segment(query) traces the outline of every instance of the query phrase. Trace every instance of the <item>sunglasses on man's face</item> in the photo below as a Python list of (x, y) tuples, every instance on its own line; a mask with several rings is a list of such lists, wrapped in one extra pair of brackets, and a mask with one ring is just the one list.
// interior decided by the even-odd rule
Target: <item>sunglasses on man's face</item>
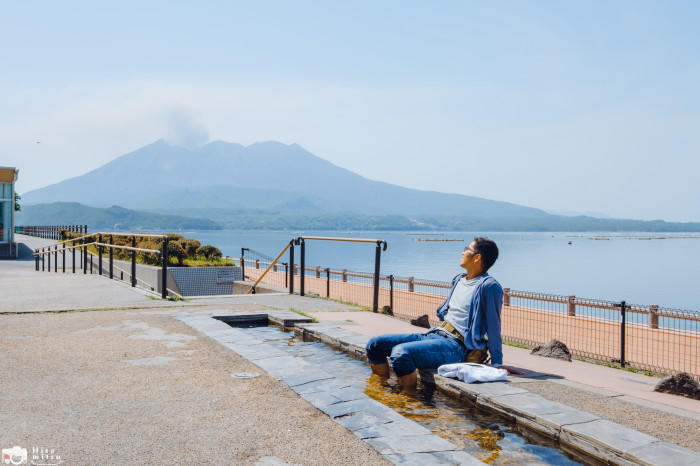
[(479, 254), (479, 253), (470, 247), (468, 246), (469, 247), (465, 247), (465, 250), (464, 248), (463, 253), (470, 252), (473, 254)]

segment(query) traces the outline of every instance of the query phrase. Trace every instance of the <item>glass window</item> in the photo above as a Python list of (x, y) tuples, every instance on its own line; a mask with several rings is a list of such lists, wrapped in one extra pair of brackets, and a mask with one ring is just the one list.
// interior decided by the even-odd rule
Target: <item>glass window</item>
[(9, 230), (11, 227), (10, 223), (11, 217), (11, 211), (10, 209), (12, 204), (9, 202), (0, 202), (0, 242), (9, 242)]
[(11, 184), (9, 183), (0, 183), (0, 199), (10, 199), (11, 195)]

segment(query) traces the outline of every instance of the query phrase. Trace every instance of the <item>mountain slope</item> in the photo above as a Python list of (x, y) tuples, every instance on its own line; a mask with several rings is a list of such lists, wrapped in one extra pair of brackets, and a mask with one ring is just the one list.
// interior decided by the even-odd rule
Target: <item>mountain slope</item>
[(117, 206), (112, 206), (108, 208), (95, 208), (71, 202), (57, 202), (48, 204), (28, 205), (23, 206), (21, 211), (16, 214), (16, 224), (21, 225), (62, 225), (87, 224), (90, 231), (102, 229), (111, 230), (132, 230), (163, 229), (177, 230), (188, 229), (221, 229), (219, 225), (211, 220), (173, 215), (166, 215), (132, 210)]
[(469, 196), (416, 190), (367, 179), (313, 155), (296, 144), (286, 145), (275, 142), (257, 143), (246, 147), (216, 140), (195, 151), (170, 145), (161, 140), (116, 159), (86, 174), (24, 194), (25, 203), (72, 201), (98, 206), (123, 205), (129, 207), (154, 209), (178, 207), (199, 208), (245, 208), (249, 209), (282, 208), (294, 210), (296, 206), (305, 211), (316, 209), (320, 212), (351, 212), (376, 215), (396, 214), (405, 215), (438, 214), (486, 217), (530, 217), (546, 219), (551, 216), (542, 210)]

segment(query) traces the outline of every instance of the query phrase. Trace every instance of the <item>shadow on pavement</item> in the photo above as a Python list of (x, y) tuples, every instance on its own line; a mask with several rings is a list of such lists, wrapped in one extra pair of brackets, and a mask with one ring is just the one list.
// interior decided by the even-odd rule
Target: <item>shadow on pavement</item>
[(18, 256), (17, 260), (29, 261), (33, 261), (34, 259), (33, 254), (33, 250), (23, 243), (17, 243), (18, 249)]

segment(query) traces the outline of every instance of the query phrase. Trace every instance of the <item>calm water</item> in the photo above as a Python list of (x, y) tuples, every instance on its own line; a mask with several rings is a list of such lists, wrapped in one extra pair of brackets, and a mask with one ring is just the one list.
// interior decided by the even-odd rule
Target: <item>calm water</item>
[[(524, 233), (514, 232), (482, 233), (499, 244), (500, 258), (490, 271), (504, 286), (514, 289), (619, 301), (637, 304), (652, 304), (700, 311), (700, 238), (695, 234), (664, 234), (665, 239), (638, 239), (663, 236), (659, 234), (635, 233)], [(279, 231), (222, 230), (181, 232), (186, 236), (219, 247), (226, 256), (239, 257), (241, 247), (250, 248), (275, 257), (291, 238), (301, 235), (354, 237), (383, 239), (388, 242), (388, 250), (382, 253), (381, 273), (448, 281), (458, 272), (461, 252), (475, 236), (475, 232), (441, 232)], [(373, 272), (375, 246), (370, 244), (307, 241), (307, 265)], [(444, 238), (461, 240), (456, 242), (417, 242), (416, 238)], [(606, 240), (592, 240), (601, 237), (610, 238)]]

